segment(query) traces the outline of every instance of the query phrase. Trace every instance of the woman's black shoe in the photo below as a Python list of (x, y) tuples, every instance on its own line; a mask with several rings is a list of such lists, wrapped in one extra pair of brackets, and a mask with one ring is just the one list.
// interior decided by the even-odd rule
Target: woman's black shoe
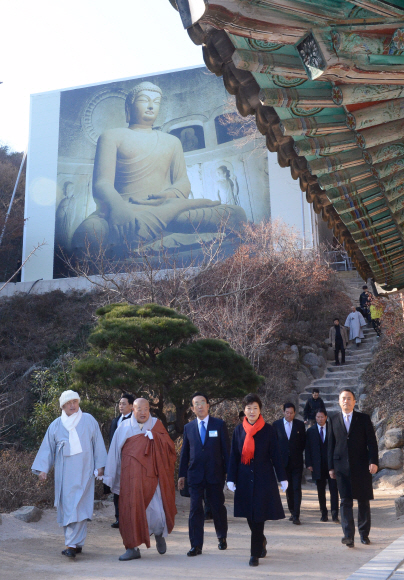
[(249, 561), (249, 566), (253, 566), (254, 567), (259, 565), (259, 559), (256, 557), (251, 557)]

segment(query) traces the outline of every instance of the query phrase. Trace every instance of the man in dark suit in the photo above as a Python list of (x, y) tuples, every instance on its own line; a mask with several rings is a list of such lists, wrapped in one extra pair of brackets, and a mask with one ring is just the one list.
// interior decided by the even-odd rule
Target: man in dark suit
[(331, 499), (331, 507), (332, 519), (335, 523), (339, 523), (338, 514), (338, 491), (336, 481), (330, 477), (328, 467), (328, 452), (329, 430), (327, 423), (327, 413), (325, 409), (319, 409), (316, 414), (316, 424), (311, 427), (306, 433), (305, 463), (307, 468), (312, 472), (312, 478), (316, 482), (322, 522), (328, 522), (328, 513), (326, 501), (326, 486), (328, 482)]
[[(113, 419), (110, 427), (109, 440), (110, 446), (116, 430), (122, 422), (130, 418), (133, 410), (134, 396), (130, 394), (126, 393), (121, 396), (119, 403), (119, 410), (120, 414)], [(113, 528), (119, 528), (119, 495), (114, 493), (114, 499), (115, 515), (116, 521), (110, 526)]]
[(288, 483), (288, 487), (286, 492), (288, 507), (291, 514), (290, 520), (293, 524), (300, 525), (300, 509), (302, 497), (302, 492), (301, 488), (303, 468), (303, 453), (305, 448), (306, 436), (305, 426), (302, 420), (295, 419), (295, 404), (286, 402), (283, 408), (284, 412), (284, 418), (278, 420), (273, 423), (277, 436), (284, 466), (286, 471)]
[(218, 548), (224, 551), (227, 547), (227, 514), (225, 506), (224, 489), (229, 457), (230, 444), (225, 421), (209, 416), (209, 400), (205, 394), (197, 392), (192, 398), (192, 409), (197, 418), (185, 426), (179, 468), (178, 489), (183, 489), (187, 478), (190, 496), (189, 533), (191, 548), (188, 552), (187, 556), (194, 556), (202, 554), (204, 526), (204, 511), (202, 503), (205, 492), (210, 505), (216, 532), (219, 541)]
[(341, 522), (344, 534), (341, 542), (349, 547), (354, 547), (355, 525), (353, 515), (353, 499), (358, 499), (358, 528), (362, 544), (370, 544), (369, 536), (371, 524), (371, 516), (369, 500), (373, 499), (372, 475), (376, 473), (378, 468), (378, 445), (369, 415), (353, 411), (356, 402), (354, 393), (346, 387), (339, 395), (339, 402), (342, 412), (331, 418), (328, 452), (328, 464), (331, 478), (336, 479), (341, 501)]

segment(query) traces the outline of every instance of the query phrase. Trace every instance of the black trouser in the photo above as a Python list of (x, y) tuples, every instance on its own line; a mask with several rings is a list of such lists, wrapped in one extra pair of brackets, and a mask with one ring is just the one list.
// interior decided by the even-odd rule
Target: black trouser
[(379, 336), (381, 335), (381, 326), (380, 319), (372, 319), (372, 325), (378, 337)]
[(338, 516), (338, 492), (336, 480), (331, 478), (329, 475), (324, 473), (321, 478), (316, 480), (317, 490), (319, 502), (320, 510), (324, 515), (328, 514), (326, 498), (326, 490), (327, 480), (329, 488), (331, 501), (331, 511), (333, 518)]
[(265, 522), (254, 522), (248, 519), (247, 521), (251, 531), (251, 556), (257, 558), (261, 557), (262, 552), (264, 548), (266, 539), (264, 534), (264, 530)]
[(114, 493), (114, 500), (115, 514), (116, 520), (119, 520), (119, 495)]
[(287, 500), (288, 508), (292, 516), (298, 518), (300, 517), (300, 509), (302, 497), (302, 491), (301, 487), (302, 481), (302, 467), (296, 468), (292, 467), (288, 464), (286, 468), (286, 472), (288, 484), (288, 487), (286, 491), (286, 496)]
[(226, 538), (228, 526), (227, 523), (227, 512), (224, 504), (225, 500), (223, 490), (224, 484), (211, 484), (204, 482), (194, 486), (189, 484), (190, 502), (189, 525), (189, 535), (191, 547), (198, 546), (202, 548), (203, 544), (204, 530), (204, 516), (203, 499), (206, 490), (206, 496), (210, 506), (214, 522), (216, 533), (218, 538)]
[[(346, 538), (354, 538), (355, 532), (355, 526), (353, 512), (353, 498), (341, 498), (340, 508), (342, 529)], [(371, 524), (371, 513), (369, 500), (361, 501), (358, 500), (358, 529), (361, 537), (368, 537), (370, 532)]]
[(336, 340), (335, 343), (335, 348), (334, 352), (335, 356), (335, 363), (339, 364), (339, 351), (341, 351), (341, 363), (345, 363), (345, 351), (344, 346), (342, 338), (340, 341)]

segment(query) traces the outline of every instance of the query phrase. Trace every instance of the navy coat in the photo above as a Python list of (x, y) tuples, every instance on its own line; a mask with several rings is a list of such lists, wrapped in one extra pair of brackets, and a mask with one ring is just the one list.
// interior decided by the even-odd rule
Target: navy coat
[(254, 458), (249, 465), (241, 464), (242, 449), (246, 435), (242, 424), (237, 425), (234, 431), (232, 442), (227, 480), (236, 483), (234, 502), (234, 516), (247, 518), (255, 522), (262, 522), (268, 520), (276, 520), (285, 518), (277, 483), (276, 476), (279, 481), (285, 481), (287, 477), (283, 466), (277, 438), (273, 427), (266, 423), (264, 427), (254, 435), (255, 447)]
[(369, 464), (378, 465), (378, 446), (373, 426), (368, 414), (353, 411), (349, 433), (347, 433), (341, 412), (330, 418), (330, 428), (328, 450), (328, 466), (330, 470), (335, 469), (338, 489), (341, 498), (351, 498), (363, 501), (373, 499), (372, 476), (369, 471)]
[(230, 442), (225, 422), (221, 419), (209, 416), (206, 438), (203, 446), (200, 436), (197, 419), (190, 422), (184, 427), (183, 443), (181, 451), (179, 469), (179, 477), (186, 477), (190, 486), (200, 484), (205, 481), (210, 484), (219, 484), (224, 485), (226, 477), (229, 455)]

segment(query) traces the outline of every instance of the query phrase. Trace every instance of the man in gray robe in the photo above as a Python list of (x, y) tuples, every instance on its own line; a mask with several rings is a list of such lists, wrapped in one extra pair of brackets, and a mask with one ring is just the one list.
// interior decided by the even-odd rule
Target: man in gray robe
[(157, 551), (162, 555), (167, 551), (165, 538), (173, 529), (176, 510), (175, 503), (174, 473), (176, 454), (174, 445), (165, 428), (159, 420), (150, 416), (149, 402), (143, 398), (139, 398), (134, 401), (132, 417), (121, 423), (115, 433), (110, 446), (103, 481), (110, 487), (112, 492), (119, 495), (119, 508), (120, 514), (119, 527), (126, 550), (118, 559), (124, 561), (141, 558), (138, 546), (144, 543), (150, 548), (150, 536), (154, 533)]
[(345, 327), (349, 328), (349, 340), (355, 340), (357, 347), (359, 347), (362, 338), (364, 338), (364, 334), (362, 328), (364, 326), (366, 326), (366, 322), (360, 311), (354, 306), (352, 306), (352, 311), (348, 316), (345, 323)]
[(47, 479), (47, 474), (53, 465), (55, 469), (55, 507), (57, 507), (57, 523), (64, 528), (66, 550), (62, 550), (62, 554), (73, 559), (77, 553), (81, 553), (87, 533), (87, 521), (92, 519), (94, 504), (94, 495), (95, 477), (103, 475), (107, 454), (103, 439), (97, 421), (89, 414), (83, 413), (79, 407), (80, 399), (79, 394), (69, 389), (62, 394), (59, 399), (62, 415), (50, 424), (48, 429), (32, 466), (32, 471), (43, 481)]

